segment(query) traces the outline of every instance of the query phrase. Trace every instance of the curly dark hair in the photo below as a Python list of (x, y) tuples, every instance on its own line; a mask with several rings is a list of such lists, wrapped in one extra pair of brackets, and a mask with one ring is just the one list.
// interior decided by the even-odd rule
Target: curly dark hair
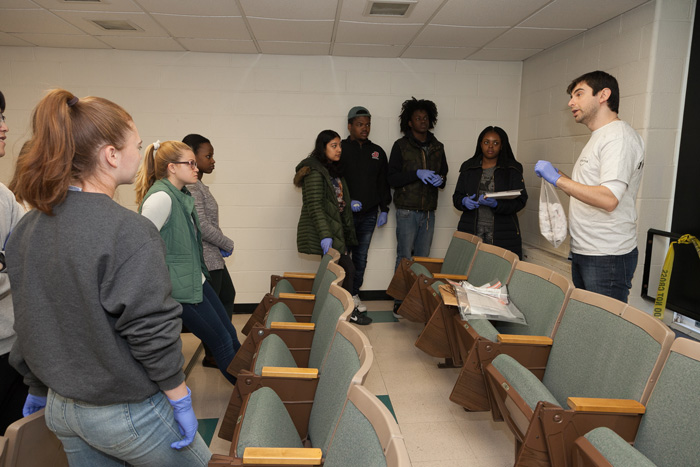
[(438, 120), (438, 109), (433, 101), (422, 99), (419, 100), (414, 97), (402, 102), (402, 109), (399, 116), (401, 132), (406, 135), (410, 134), (411, 130), (409, 123), (415, 111), (423, 110), (427, 113), (429, 120), (429, 129), (433, 129)]

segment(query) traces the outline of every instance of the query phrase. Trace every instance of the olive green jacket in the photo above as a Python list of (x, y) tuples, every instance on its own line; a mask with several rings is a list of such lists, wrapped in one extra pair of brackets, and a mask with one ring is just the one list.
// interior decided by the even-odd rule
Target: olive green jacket
[(166, 245), (166, 264), (168, 268), (172, 285), (172, 296), (177, 302), (195, 304), (203, 301), (202, 274), (209, 279), (209, 273), (204, 262), (199, 220), (194, 205), (194, 199), (186, 188), (179, 190), (166, 179), (156, 181), (146, 194), (139, 208), (139, 214), (145, 200), (154, 193), (160, 191), (164, 191), (170, 196), (172, 203), (170, 217), (159, 231)]
[(307, 157), (297, 165), (294, 180), (295, 186), (302, 188), (303, 202), (297, 230), (297, 248), (300, 253), (313, 254), (323, 254), (320, 243), (323, 238), (333, 238), (332, 247), (342, 254), (357, 243), (350, 203), (351, 199), (345, 179), (341, 178), (343, 190), (343, 198), (347, 206), (341, 214), (331, 177), (327, 169), (314, 157)]

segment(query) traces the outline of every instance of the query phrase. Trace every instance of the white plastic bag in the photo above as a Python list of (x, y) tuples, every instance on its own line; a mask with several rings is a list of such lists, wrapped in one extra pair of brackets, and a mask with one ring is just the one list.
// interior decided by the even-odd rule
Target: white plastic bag
[(566, 239), (568, 231), (568, 225), (566, 215), (558, 197), (555, 187), (542, 178), (542, 183), (540, 195), (539, 214), (539, 222), (541, 234), (556, 248)]
[(496, 279), (490, 283), (477, 287), (465, 281), (459, 283), (448, 281), (453, 287), (458, 302), (458, 306), (461, 318), (465, 321), (469, 319), (485, 319), (510, 322), (526, 325), (526, 320), (522, 313), (509, 298), (506, 286)]

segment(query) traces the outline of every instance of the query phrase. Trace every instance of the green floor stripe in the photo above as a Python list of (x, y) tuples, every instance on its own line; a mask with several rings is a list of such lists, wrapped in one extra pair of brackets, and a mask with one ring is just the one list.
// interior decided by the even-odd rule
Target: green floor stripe
[(394, 417), (397, 422), (395, 413), (392, 404), (388, 395), (377, 395), (376, 397), (386, 406)]
[(210, 419), (198, 419), (198, 431), (200, 435), (208, 446), (209, 446), (213, 437), (218, 422), (218, 418), (212, 418)]
[(367, 314), (371, 319), (372, 317), (373, 322), (377, 323), (398, 322), (398, 319), (394, 318), (392, 311), (368, 311)]

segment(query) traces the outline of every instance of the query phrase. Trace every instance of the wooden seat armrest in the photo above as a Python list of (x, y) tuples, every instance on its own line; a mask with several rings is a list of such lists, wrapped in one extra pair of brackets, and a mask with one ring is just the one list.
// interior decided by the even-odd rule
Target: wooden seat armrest
[(315, 294), (301, 293), (280, 293), (279, 296), (280, 299), (285, 299), (306, 300), (308, 301), (315, 300)]
[(467, 280), (467, 275), (452, 274), (444, 273), (434, 273), (432, 278), (439, 279), (447, 279), (455, 281), (463, 281)]
[(309, 279), (314, 279), (316, 275), (315, 273), (290, 272), (284, 272), (283, 275), (284, 278), (290, 278)]
[(279, 329), (300, 330), (315, 330), (315, 323), (293, 322), (271, 322), (270, 325), (270, 329)]
[(301, 368), (279, 367), (270, 367), (264, 366), (261, 375), (264, 377), (276, 377), (302, 379), (314, 379), (318, 378), (318, 369), (314, 368)]
[(270, 465), (290, 464), (295, 465), (321, 465), (322, 459), (322, 451), (318, 448), (272, 448), (248, 447), (244, 449), (243, 458), (243, 464)]
[(422, 263), (444, 263), (444, 259), (442, 258), (421, 257), (413, 257), (413, 261), (415, 262)]
[(568, 397), (567, 402), (570, 408), (578, 412), (599, 412), (616, 413), (641, 414), (645, 414), (645, 406), (638, 401), (629, 399), (616, 399), (596, 398), (574, 397)]
[(544, 336), (522, 335), (508, 334), (497, 334), (497, 342), (516, 344), (543, 345), (552, 345), (553, 341), (551, 338)]

